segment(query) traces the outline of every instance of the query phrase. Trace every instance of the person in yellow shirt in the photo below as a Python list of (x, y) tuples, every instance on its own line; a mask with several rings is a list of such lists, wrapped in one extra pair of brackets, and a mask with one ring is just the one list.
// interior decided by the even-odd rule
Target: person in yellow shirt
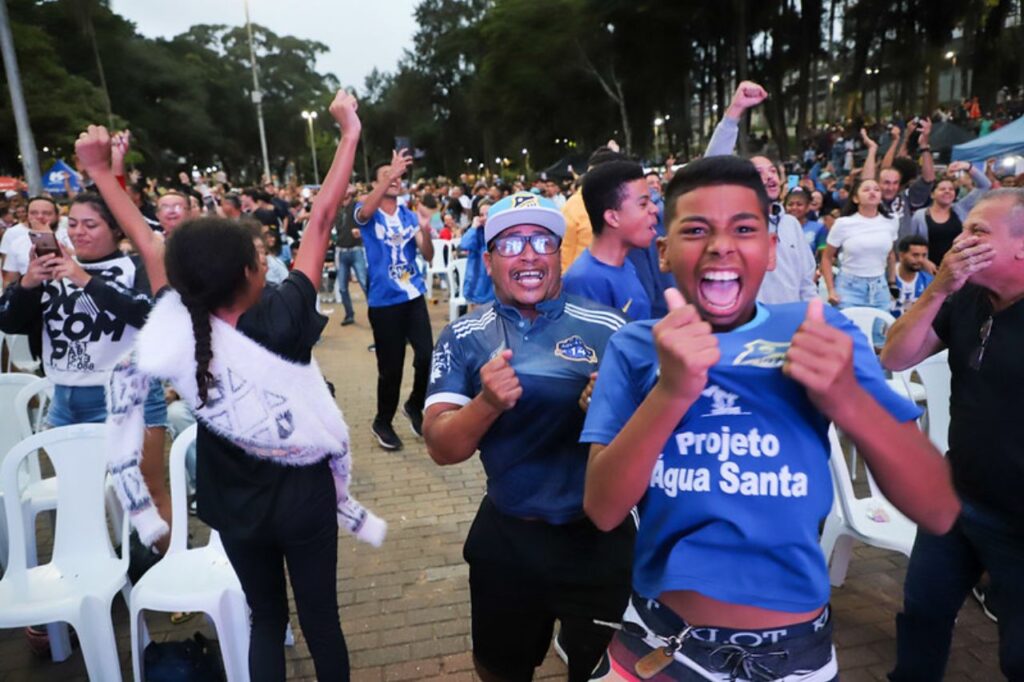
[[(583, 200), (581, 189), (578, 189), (570, 196), (561, 210), (566, 223), (566, 228), (561, 245), (561, 268), (563, 275), (573, 263), (590, 245), (593, 239), (593, 230)], [(623, 155), (608, 146), (602, 146), (593, 152), (588, 161), (587, 172), (600, 165), (612, 161), (626, 159)]]

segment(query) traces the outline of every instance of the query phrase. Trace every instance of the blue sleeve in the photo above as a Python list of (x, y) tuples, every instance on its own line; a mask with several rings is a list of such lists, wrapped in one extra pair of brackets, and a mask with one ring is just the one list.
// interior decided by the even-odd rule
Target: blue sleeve
[(895, 419), (900, 422), (911, 421), (921, 416), (923, 410), (913, 402), (898, 394), (889, 387), (882, 367), (873, 349), (864, 335), (854, 323), (837, 310), (826, 306), (825, 313), (828, 322), (850, 336), (854, 343), (853, 357), (854, 371), (860, 385)]
[(475, 253), (480, 251), (478, 236), (481, 228), (475, 227), (470, 227), (463, 235), (460, 241), (459, 248), (466, 251)]
[[(354, 223), (362, 227), (368, 226), (373, 223), (374, 216), (369, 217), (366, 222), (360, 222), (358, 216), (364, 202), (357, 202), (352, 215)], [(361, 236), (365, 241), (366, 235), (361, 230)]]
[[(614, 334), (608, 342), (599, 366), (597, 379), (579, 442), (606, 445), (612, 441), (628, 421), (646, 396), (646, 391), (638, 385), (631, 372), (637, 363), (631, 362), (623, 347), (637, 342), (636, 331), (631, 330), (632, 324)], [(649, 350), (654, 352), (652, 341)]]
[(448, 325), (442, 332), (432, 352), (430, 375), (425, 407), (435, 403), (451, 403), (461, 406), (469, 403), (476, 393), (473, 383), (472, 368), (467, 366), (464, 360), (462, 344), (458, 342), (452, 325)]

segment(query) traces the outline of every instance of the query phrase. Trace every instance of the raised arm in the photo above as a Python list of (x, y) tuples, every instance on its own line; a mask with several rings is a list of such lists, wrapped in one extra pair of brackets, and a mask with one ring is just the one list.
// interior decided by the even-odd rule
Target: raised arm
[(878, 143), (873, 140), (863, 127), (860, 131), (861, 138), (868, 150), (867, 156), (864, 163), (861, 173), (861, 177), (868, 178), (877, 178), (877, 155)]
[[(890, 129), (891, 142), (882, 160), (881, 169), (885, 169), (891, 167), (895, 158), (900, 145), (901, 133), (899, 126), (893, 125)], [(876, 174), (874, 179), (878, 179)]]
[[(385, 178), (377, 182), (356, 213), (355, 218), (359, 224), (364, 225), (375, 213), (380, 206), (390, 185), (404, 174), (413, 161), (407, 149), (399, 151), (393, 151), (392, 161), (386, 172)], [(375, 177), (369, 180), (377, 180)]]
[(313, 202), (312, 212), (306, 227), (298, 253), (294, 260), (294, 268), (304, 273), (309, 279), (315, 289), (319, 290), (333, 220), (346, 193), (353, 166), (357, 146), (361, 130), (361, 123), (357, 114), (358, 103), (353, 96), (344, 90), (339, 90), (330, 106), (330, 112), (342, 130), (342, 137), (329, 170), (318, 193)]
[(764, 101), (767, 97), (767, 92), (763, 87), (751, 81), (742, 81), (737, 88), (722, 120), (716, 127), (711, 139), (705, 152), (705, 156), (731, 155), (735, 150), (740, 120), (746, 111)]
[(121, 185), (111, 167), (111, 137), (103, 126), (90, 126), (79, 137), (75, 145), (77, 155), (82, 166), (93, 180), (97, 189), (124, 233), (130, 239), (144, 262), (154, 295), (168, 283), (163, 259), (164, 244), (152, 229)]
[(912, 120), (908, 125), (906, 134), (902, 137), (897, 156), (902, 157), (909, 157), (908, 146), (910, 138), (917, 127), (916, 121)]
[(932, 127), (932, 122), (930, 118), (926, 118), (921, 121), (920, 128), (920, 134), (918, 142), (918, 146), (920, 154), (921, 179), (930, 185), (934, 183), (936, 175), (934, 165), (934, 159), (931, 150), (930, 143), (930, 134)]
[(804, 386), (812, 403), (854, 442), (870, 467), (883, 492), (897, 508), (931, 534), (942, 534), (948, 531), (958, 515), (960, 506), (952, 486), (948, 463), (922, 433), (913, 421), (900, 422), (860, 384), (854, 369), (853, 341), (848, 334), (832, 326), (824, 319), (822, 302), (815, 300), (808, 304), (806, 319), (793, 337), (782, 372)]

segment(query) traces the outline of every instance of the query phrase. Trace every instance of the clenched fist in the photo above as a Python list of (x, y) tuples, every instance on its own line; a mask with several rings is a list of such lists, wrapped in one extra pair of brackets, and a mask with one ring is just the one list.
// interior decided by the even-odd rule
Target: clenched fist
[(83, 169), (91, 174), (109, 168), (111, 156), (111, 138), (106, 128), (102, 126), (90, 125), (79, 137), (75, 143), (76, 155)]
[(351, 94), (344, 90), (339, 90), (336, 95), (329, 108), (330, 112), (332, 116), (338, 124), (344, 134), (358, 133), (361, 129), (361, 122), (357, 115), (358, 103), (355, 97)]
[(513, 354), (511, 350), (506, 349), (492, 359), (480, 369), (480, 375), (482, 388), (481, 395), (486, 402), (497, 410), (503, 412), (513, 408), (522, 394), (523, 390), (516, 374), (510, 363)]
[(751, 81), (742, 81), (738, 86), (734, 94), (731, 102), (726, 114), (731, 118), (738, 118), (748, 109), (758, 105), (764, 101), (768, 95), (766, 90), (758, 84)]

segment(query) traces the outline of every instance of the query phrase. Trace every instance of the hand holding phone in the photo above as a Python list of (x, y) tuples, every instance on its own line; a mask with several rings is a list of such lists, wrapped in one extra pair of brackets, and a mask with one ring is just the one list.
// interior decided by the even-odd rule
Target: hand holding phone
[(29, 237), (32, 244), (35, 248), (35, 252), (37, 256), (52, 255), (61, 256), (62, 252), (53, 232), (45, 231), (29, 230)]

